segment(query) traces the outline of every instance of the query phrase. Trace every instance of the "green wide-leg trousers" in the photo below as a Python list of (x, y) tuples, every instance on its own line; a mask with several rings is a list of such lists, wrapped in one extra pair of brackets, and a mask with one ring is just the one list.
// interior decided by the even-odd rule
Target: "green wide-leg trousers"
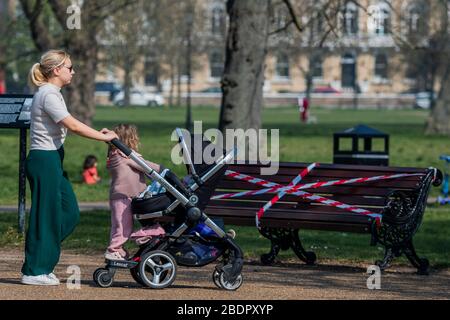
[(63, 166), (64, 150), (62, 146), (58, 151), (30, 150), (26, 162), (26, 172), (31, 191), (31, 207), (25, 245), (25, 260), (22, 269), (22, 274), (32, 276), (51, 273), (60, 259), (61, 242), (72, 233), (79, 220), (79, 210), (76, 198), (70, 183), (63, 175)]

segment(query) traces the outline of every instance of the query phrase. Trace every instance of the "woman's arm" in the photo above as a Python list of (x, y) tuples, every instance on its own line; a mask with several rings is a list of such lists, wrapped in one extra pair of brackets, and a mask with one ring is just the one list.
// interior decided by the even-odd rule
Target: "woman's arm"
[(65, 127), (76, 134), (84, 137), (96, 140), (108, 142), (115, 138), (118, 138), (115, 132), (104, 129), (100, 132), (88, 126), (76, 119), (72, 116), (68, 116), (59, 122)]

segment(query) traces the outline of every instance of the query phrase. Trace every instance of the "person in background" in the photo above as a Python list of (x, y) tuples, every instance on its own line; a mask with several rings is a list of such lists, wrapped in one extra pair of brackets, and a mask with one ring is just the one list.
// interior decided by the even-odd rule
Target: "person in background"
[(97, 166), (97, 158), (93, 155), (88, 155), (85, 159), (83, 166), (83, 172), (82, 174), (83, 178), (83, 182), (89, 185), (92, 185), (97, 183), (102, 180), (101, 179), (98, 175)]

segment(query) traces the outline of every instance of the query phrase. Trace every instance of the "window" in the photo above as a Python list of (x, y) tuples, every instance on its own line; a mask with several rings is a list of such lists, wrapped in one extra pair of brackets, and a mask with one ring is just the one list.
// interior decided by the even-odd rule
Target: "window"
[(158, 66), (157, 62), (153, 59), (150, 59), (145, 61), (145, 77), (144, 81), (146, 86), (157, 86), (158, 84)]
[(322, 78), (323, 76), (323, 70), (322, 66), (323, 60), (322, 62), (322, 57), (318, 55), (314, 56), (313, 56), (310, 61), (310, 68), (312, 73), (312, 77), (317, 78)]
[(406, 10), (406, 25), (407, 31), (409, 35), (425, 35), (428, 30), (427, 26), (428, 16), (428, 12), (426, 4), (417, 2), (409, 5)]
[(224, 10), (221, 8), (217, 8), (217, 7), (212, 9), (211, 22), (211, 33), (214, 35), (221, 35), (225, 34), (225, 17)]
[(354, 2), (349, 1), (345, 5), (342, 14), (342, 25), (343, 33), (346, 35), (350, 35), (359, 33), (358, 32), (358, 9)]
[(380, 2), (376, 4), (369, 6), (368, 11), (368, 29), (370, 33), (378, 35), (385, 35), (390, 33), (390, 10), (389, 5), (383, 2)]
[(374, 72), (375, 76), (379, 78), (386, 79), (388, 78), (388, 63), (387, 56), (384, 54), (377, 54), (375, 58), (375, 68)]
[(289, 59), (286, 53), (281, 53), (277, 55), (276, 70), (276, 76), (282, 78), (289, 78)]
[(223, 74), (224, 62), (223, 55), (217, 51), (211, 53), (210, 58), (210, 74), (211, 78), (221, 78)]

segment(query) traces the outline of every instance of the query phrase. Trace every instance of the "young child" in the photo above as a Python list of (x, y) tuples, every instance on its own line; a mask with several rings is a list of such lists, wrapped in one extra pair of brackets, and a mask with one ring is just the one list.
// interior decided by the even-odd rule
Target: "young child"
[(88, 155), (85, 159), (83, 166), (83, 172), (82, 174), (84, 183), (85, 183), (89, 185), (95, 184), (101, 180), (102, 179), (98, 176), (97, 167), (97, 158), (93, 155)]
[[(110, 145), (108, 152), (107, 168), (111, 176), (110, 197), (111, 219), (111, 228), (110, 243), (105, 253), (105, 258), (109, 260), (123, 260), (127, 258), (127, 253), (123, 248), (133, 231), (133, 219), (131, 209), (131, 203), (132, 197), (137, 195), (146, 188), (145, 177), (141, 167), (137, 165), (134, 161), (125, 156), (121, 151)], [(138, 151), (139, 139), (136, 126), (127, 124), (121, 124), (114, 128), (114, 131), (122, 142), (135, 151)], [(156, 171), (160, 173), (160, 165), (146, 161), (149, 166)], [(159, 225), (155, 226), (154, 234), (164, 234), (164, 230)]]

